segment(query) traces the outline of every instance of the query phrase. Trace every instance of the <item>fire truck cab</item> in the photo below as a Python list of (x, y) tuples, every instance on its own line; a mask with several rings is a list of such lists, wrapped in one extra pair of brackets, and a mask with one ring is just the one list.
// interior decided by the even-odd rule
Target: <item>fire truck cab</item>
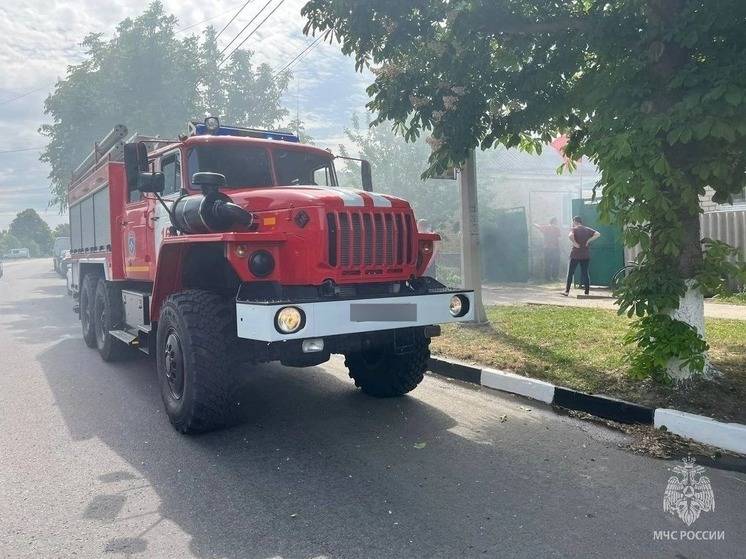
[(126, 127), (119, 125), (100, 142), (74, 173), (69, 192), (72, 273), (71, 284), (86, 344), (97, 349), (104, 360), (114, 360), (134, 348), (155, 356), (161, 394), (172, 425), (183, 434), (208, 430), (225, 424), (238, 404), (236, 395), (237, 365), (274, 361), (297, 367), (319, 365), (333, 353), (344, 354), (353, 382), (364, 392), (378, 397), (399, 396), (417, 387), (427, 367), (430, 338), (441, 333), (438, 324), (472, 320), (473, 292), (451, 289), (424, 275), (439, 235), (418, 232), (410, 204), (395, 196), (373, 193), (368, 162), (361, 161), (364, 190), (342, 188), (337, 182), (333, 153), (301, 142), (289, 133), (222, 126), (214, 116), (201, 123), (190, 123), (188, 134), (173, 140), (127, 136)]

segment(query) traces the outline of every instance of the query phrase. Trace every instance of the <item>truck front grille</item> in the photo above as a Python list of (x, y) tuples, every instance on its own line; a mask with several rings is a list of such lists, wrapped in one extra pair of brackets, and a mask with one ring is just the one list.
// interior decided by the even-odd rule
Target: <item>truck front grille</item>
[(406, 212), (398, 212), (390, 211), (342, 211), (327, 214), (327, 227), (328, 235), (327, 248), (329, 265), (350, 274), (365, 273), (372, 275), (385, 273), (393, 267), (414, 264), (416, 256), (415, 243), (415, 227), (412, 215)]

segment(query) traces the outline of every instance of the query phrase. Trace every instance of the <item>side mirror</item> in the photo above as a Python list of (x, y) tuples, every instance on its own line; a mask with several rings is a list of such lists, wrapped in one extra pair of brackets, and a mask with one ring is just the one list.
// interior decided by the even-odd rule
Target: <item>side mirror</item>
[[(143, 142), (127, 143), (124, 146), (124, 163), (127, 186), (129, 193), (138, 189), (139, 174), (143, 171), (147, 171), (147, 149)], [(145, 152), (143, 158), (143, 149)]]
[(223, 174), (210, 172), (197, 172), (192, 175), (192, 184), (201, 188), (204, 193), (215, 192), (226, 185), (226, 178)]
[(124, 144), (124, 165), (128, 191), (138, 190), (144, 193), (162, 193), (165, 188), (165, 181), (163, 173), (153, 173), (149, 172), (147, 148), (145, 142), (137, 142)]
[(137, 188), (140, 192), (147, 193), (154, 193), (159, 194), (163, 192), (165, 188), (165, 178), (163, 173), (160, 172), (156, 173), (142, 172), (139, 174)]
[(370, 193), (373, 189), (372, 176), (372, 172), (370, 163), (366, 160), (361, 160), (361, 177), (363, 190)]

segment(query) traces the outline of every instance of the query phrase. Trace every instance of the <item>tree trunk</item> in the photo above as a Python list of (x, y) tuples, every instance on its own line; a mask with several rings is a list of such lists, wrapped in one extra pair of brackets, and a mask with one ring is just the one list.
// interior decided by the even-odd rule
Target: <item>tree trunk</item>
[[(700, 240), (701, 232), (699, 213), (692, 215), (685, 208), (679, 215), (680, 222), (683, 230), (682, 249), (679, 264), (679, 271), (687, 286), (687, 293), (679, 300), (679, 308), (671, 313), (672, 318), (693, 326), (701, 337), (705, 338), (704, 311), (704, 299), (702, 291), (694, 286), (695, 282), (693, 278), (703, 259), (702, 248)], [(689, 367), (683, 366), (680, 359), (673, 359), (668, 362), (667, 371), (670, 377), (677, 381), (689, 379), (695, 375), (698, 371), (692, 371)], [(705, 374), (710, 369), (709, 361), (705, 355)]]

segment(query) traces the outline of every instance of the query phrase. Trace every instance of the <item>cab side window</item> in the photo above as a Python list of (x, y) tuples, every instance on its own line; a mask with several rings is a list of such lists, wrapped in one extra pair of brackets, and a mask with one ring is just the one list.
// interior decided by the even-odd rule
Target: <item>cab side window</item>
[(171, 154), (163, 157), (161, 164), (161, 170), (164, 175), (165, 188), (164, 188), (163, 196), (181, 192), (181, 174), (180, 159), (178, 154)]
[(142, 194), (138, 189), (134, 188), (128, 191), (128, 203), (132, 203), (139, 202), (142, 198)]

